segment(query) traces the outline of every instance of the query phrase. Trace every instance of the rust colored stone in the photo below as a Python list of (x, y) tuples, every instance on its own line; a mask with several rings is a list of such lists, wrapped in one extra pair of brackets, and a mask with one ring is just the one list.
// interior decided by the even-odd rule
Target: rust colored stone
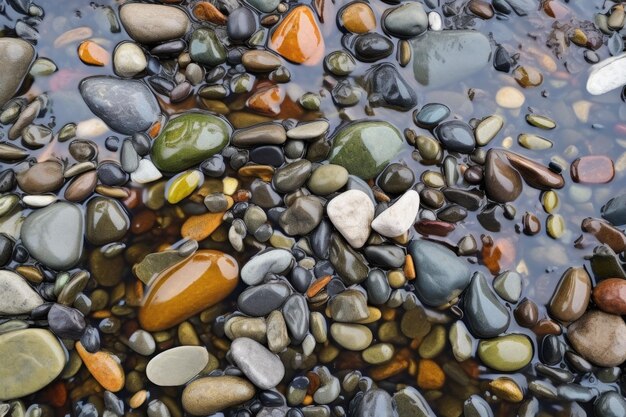
[(608, 313), (622, 315), (626, 315), (626, 280), (619, 278), (609, 278), (602, 281), (594, 288), (592, 297), (598, 308)]

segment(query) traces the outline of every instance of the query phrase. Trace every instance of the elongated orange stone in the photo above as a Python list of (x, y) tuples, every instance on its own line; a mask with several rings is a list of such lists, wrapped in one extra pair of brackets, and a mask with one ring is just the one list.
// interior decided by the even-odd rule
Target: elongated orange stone
[(146, 292), (143, 303), (138, 316), (142, 328), (148, 331), (158, 331), (170, 328), (184, 321), (194, 315), (220, 302), (232, 292), (237, 285), (239, 268), (236, 260), (227, 254), (214, 250), (199, 250), (195, 254), (181, 262), (170, 267), (157, 276)]
[(324, 54), (324, 41), (319, 26), (312, 10), (308, 6), (301, 5), (293, 9), (280, 23), (272, 34), (269, 45), (272, 49), (288, 60), (298, 64), (315, 65), (320, 61)]
[(80, 342), (76, 342), (75, 349), (85, 365), (96, 381), (105, 389), (112, 392), (118, 392), (124, 387), (125, 381), (125, 375), (122, 366), (116, 357), (112, 354), (104, 351), (100, 351), (93, 353), (87, 351)]

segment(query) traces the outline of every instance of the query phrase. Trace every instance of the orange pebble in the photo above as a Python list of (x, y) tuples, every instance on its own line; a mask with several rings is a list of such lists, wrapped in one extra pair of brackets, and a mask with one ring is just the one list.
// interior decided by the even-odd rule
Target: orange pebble
[(246, 106), (251, 110), (264, 115), (273, 116), (277, 116), (280, 112), (281, 108), (280, 107), (284, 98), (284, 94), (280, 86), (273, 86), (268, 88), (259, 90), (250, 96), (246, 102)]
[(405, 260), (405, 264), (403, 270), (405, 276), (408, 280), (412, 280), (416, 278), (416, 272), (414, 263), (413, 259), (411, 255), (407, 254)]
[(99, 351), (95, 353), (91, 353), (86, 350), (78, 340), (75, 345), (76, 350), (85, 365), (92, 375), (102, 387), (111, 392), (118, 392), (124, 387), (125, 381), (125, 376), (123, 368), (116, 357), (110, 353), (103, 351)]
[(311, 298), (318, 294), (323, 288), (325, 288), (332, 278), (332, 276), (331, 275), (327, 275), (316, 280), (312, 283), (311, 284), (306, 293), (307, 297)]
[(181, 227), (181, 233), (182, 237), (199, 241), (203, 240), (210, 236), (221, 224), (223, 220), (224, 211), (217, 213), (208, 213), (189, 217)]
[(426, 359), (421, 359), (418, 365), (417, 384), (420, 389), (433, 390), (442, 388), (445, 382), (445, 375), (441, 367), (437, 363), (432, 360)]
[(301, 5), (292, 9), (277, 26), (272, 35), (268, 46), (285, 58), (295, 63), (309, 65), (315, 65), (323, 58), (325, 45), (324, 40), (313, 11), (307, 6)]
[(212, 4), (209, 2), (200, 2), (194, 6), (193, 11), (194, 16), (199, 20), (204, 21), (208, 21), (215, 24), (221, 25), (225, 25), (227, 22), (227, 17)]
[(90, 40), (86, 40), (81, 42), (78, 48), (78, 55), (82, 62), (88, 65), (99, 66), (104, 66), (108, 64), (110, 60), (110, 54), (102, 47), (96, 43)]

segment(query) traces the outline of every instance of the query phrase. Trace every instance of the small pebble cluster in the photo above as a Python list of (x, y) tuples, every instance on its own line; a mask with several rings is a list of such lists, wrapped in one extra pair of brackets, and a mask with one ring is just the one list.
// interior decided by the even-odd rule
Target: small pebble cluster
[(621, 3), (563, 2), (555, 0), (381, 1), (180, 0), (34, 3), (30, 0), (5, 0), (0, 7), (0, 187), (0, 417), (144, 417), (385, 417), (626, 416), (626, 233), (626, 111), (625, 9)]

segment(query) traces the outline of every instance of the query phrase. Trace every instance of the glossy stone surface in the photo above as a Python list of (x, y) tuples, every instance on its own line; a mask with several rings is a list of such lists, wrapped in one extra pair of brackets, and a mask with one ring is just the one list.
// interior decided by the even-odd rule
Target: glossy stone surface
[(565, 322), (570, 322), (576, 320), (581, 317), (586, 310), (589, 303), (591, 292), (591, 280), (584, 268), (577, 267), (575, 268), (569, 268), (564, 274), (559, 282), (551, 300), (549, 304), (549, 310), (552, 317)]
[(229, 407), (235, 406), (251, 399), (254, 395), (256, 391), (253, 385), (245, 379), (235, 376), (222, 375), (200, 378), (187, 385), (182, 394), (182, 404), (185, 411), (193, 415), (201, 416), (210, 415), (223, 410)]
[(146, 292), (138, 317), (143, 329), (150, 331), (164, 330), (181, 322), (207, 308), (221, 301), (233, 291), (238, 281), (238, 266), (236, 261), (230, 256), (216, 250), (199, 250), (192, 256), (164, 271), (155, 278)]
[(579, 319), (569, 326), (567, 336), (571, 344), (582, 357), (597, 365), (606, 367), (617, 366), (626, 361), (626, 325), (621, 316), (606, 313), (601, 311), (591, 310), (586, 313)]
[(297, 6), (291, 10), (277, 26), (274, 30), (270, 38), (269, 47), (288, 60), (298, 64), (314, 65), (322, 59), (324, 52), (324, 40), (313, 12), (308, 6)]
[(4, 37), (0, 39), (0, 54), (3, 58), (3, 67), (12, 69), (10, 71), (6, 70), (0, 72), (0, 107), (4, 106), (9, 99), (17, 92), (29, 70), (35, 56), (35, 50), (31, 44), (21, 39)]
[(334, 139), (332, 148), (329, 157), (330, 162), (344, 167), (352, 174), (367, 179), (374, 177), (382, 171), (390, 160), (396, 156), (400, 149), (403, 142), (400, 132), (390, 123), (382, 121), (362, 121), (349, 124), (339, 130)]
[(510, 334), (492, 339), (480, 341), (478, 347), (478, 355), (485, 365), (498, 371), (505, 372), (511, 372), (516, 371), (526, 366), (531, 360), (533, 356), (533, 345), (527, 336), (518, 334)]
[(156, 167), (164, 171), (175, 172), (188, 168), (199, 163), (218, 152), (228, 143), (232, 129), (228, 123), (219, 117), (210, 114), (190, 112), (169, 121), (163, 130), (155, 140), (151, 151), (152, 161)]

